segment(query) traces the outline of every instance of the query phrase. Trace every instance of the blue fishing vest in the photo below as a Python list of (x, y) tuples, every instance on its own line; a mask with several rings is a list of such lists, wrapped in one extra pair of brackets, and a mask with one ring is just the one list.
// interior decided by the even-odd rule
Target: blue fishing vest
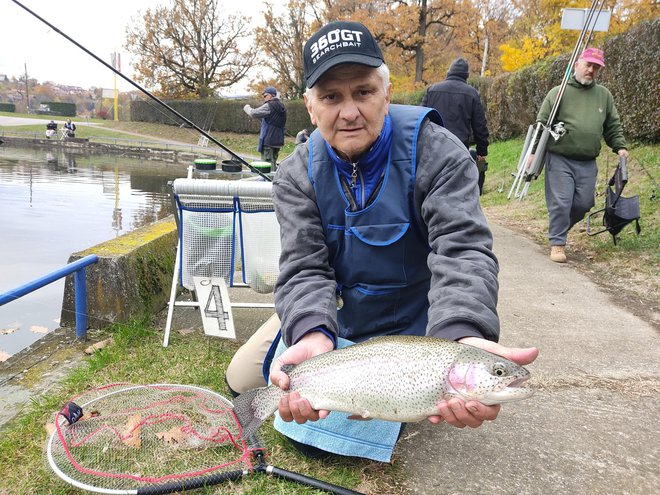
[(427, 237), (415, 220), (414, 193), (416, 166), (417, 140), (422, 123), (427, 117), (439, 124), (443, 122), (436, 110), (423, 107), (389, 105), (394, 132), (381, 188), (372, 203), (362, 210), (353, 212), (340, 184), (339, 174), (327, 151), (324, 140), (317, 130), (310, 136), (308, 173), (316, 194), (329, 252), (329, 262), (335, 272), (338, 294), (343, 305), (338, 311), (340, 337), (359, 342), (377, 335), (406, 334), (425, 335), (428, 318), (428, 296), (431, 274), (426, 262), (430, 249)]

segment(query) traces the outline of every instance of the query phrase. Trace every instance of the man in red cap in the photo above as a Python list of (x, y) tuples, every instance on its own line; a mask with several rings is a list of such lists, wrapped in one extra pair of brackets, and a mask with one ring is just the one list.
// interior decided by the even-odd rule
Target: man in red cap
[[(551, 248), (550, 259), (555, 262), (563, 263), (567, 261), (565, 250), (568, 232), (595, 205), (594, 194), (597, 177), (596, 157), (600, 154), (602, 137), (611, 149), (620, 156), (628, 157), (628, 153), (621, 123), (610, 90), (594, 82), (600, 70), (605, 64), (603, 50), (588, 47), (580, 55), (574, 66), (574, 74), (566, 86), (557, 115), (551, 125), (553, 139), (548, 140), (545, 171), (545, 190), (549, 221), (548, 236)], [(560, 87), (556, 85), (547, 95), (537, 116), (537, 121), (546, 123)]]

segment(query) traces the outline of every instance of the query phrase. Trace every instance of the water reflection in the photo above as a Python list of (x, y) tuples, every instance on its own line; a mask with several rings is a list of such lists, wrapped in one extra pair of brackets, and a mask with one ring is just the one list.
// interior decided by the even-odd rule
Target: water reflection
[[(0, 294), (46, 274), (65, 265), (71, 253), (82, 250), (163, 218), (173, 212), (168, 182), (178, 177), (185, 177), (188, 164), (126, 158), (115, 155), (85, 155), (63, 150), (8, 147), (4, 144), (0, 149), (0, 225), (2, 240), (0, 244)], [(64, 281), (61, 280), (0, 308), (0, 353), (13, 354), (40, 338), (44, 328), (51, 330), (58, 327)]]

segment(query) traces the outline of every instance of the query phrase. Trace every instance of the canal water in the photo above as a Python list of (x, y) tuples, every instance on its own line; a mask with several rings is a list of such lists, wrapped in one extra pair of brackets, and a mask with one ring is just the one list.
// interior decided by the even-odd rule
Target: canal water
[[(186, 175), (188, 164), (125, 158), (118, 155), (82, 155), (62, 150), (10, 147), (3, 145), (0, 149), (0, 293), (6, 292), (64, 266), (72, 253), (83, 250), (165, 217), (173, 213), (168, 182)], [(63, 278), (24, 297), (0, 307), (0, 360), (16, 353), (59, 326), (64, 284)]]

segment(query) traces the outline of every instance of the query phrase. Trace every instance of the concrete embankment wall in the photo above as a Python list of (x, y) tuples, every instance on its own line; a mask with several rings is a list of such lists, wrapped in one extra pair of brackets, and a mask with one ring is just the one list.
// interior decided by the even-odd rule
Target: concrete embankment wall
[[(113, 323), (124, 322), (146, 315), (157, 313), (167, 305), (172, 281), (177, 241), (177, 231), (174, 217), (168, 218), (77, 253), (71, 255), (69, 263), (94, 253), (100, 260), (86, 268), (87, 305), (88, 323), (89, 328), (103, 328)], [(73, 275), (66, 278), (61, 319), (61, 326), (75, 327), (75, 299)]]
[(204, 149), (196, 146), (157, 144), (153, 142), (135, 140), (134, 145), (97, 142), (86, 139), (71, 139), (64, 141), (56, 139), (50, 139), (34, 137), (28, 138), (8, 136), (2, 136), (6, 146), (14, 146), (37, 147), (55, 150), (63, 149), (70, 153), (86, 155), (97, 155), (120, 154), (124, 157), (141, 159), (183, 163), (190, 163), (195, 159), (202, 156), (220, 159), (225, 156), (222, 151), (216, 148), (208, 148)]

